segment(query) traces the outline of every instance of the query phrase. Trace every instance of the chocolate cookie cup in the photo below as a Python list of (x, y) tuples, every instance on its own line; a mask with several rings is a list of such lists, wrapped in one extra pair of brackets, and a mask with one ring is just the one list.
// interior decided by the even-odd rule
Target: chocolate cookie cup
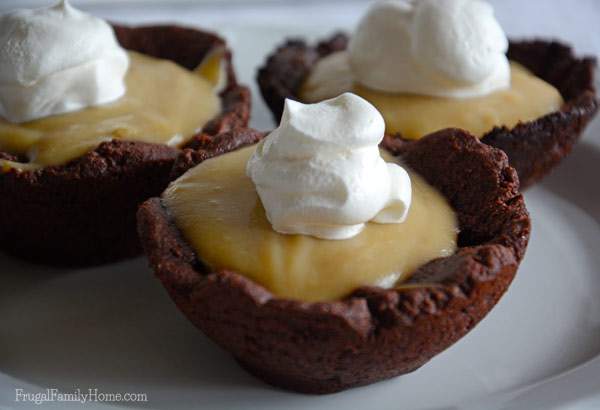
[[(164, 145), (114, 140), (101, 144), (94, 150), (64, 165), (50, 166), (35, 170), (4, 170), (0, 175), (0, 245), (3, 250), (32, 261), (58, 265), (75, 266), (99, 264), (137, 255), (141, 250), (135, 227), (137, 206), (146, 199), (159, 194), (168, 184), (172, 167), (181, 150)], [(212, 52), (226, 47), (225, 41), (211, 33), (189, 28), (169, 26), (127, 27), (113, 26), (118, 40), (124, 48), (171, 61), (189, 69), (195, 68)], [(210, 144), (215, 135), (247, 124), (250, 110), (250, 94), (247, 88), (238, 84), (234, 72), (228, 50), (225, 59), (228, 80), (220, 96), (222, 107), (221, 113), (204, 126), (202, 132), (192, 138), (186, 146), (198, 149)], [(23, 161), (27, 160), (0, 151), (0, 159)]]
[[(409, 144), (399, 144), (389, 137), (381, 144), (441, 192), (457, 213), (460, 227), (457, 252), (451, 256), (433, 260), (417, 269), (409, 281), (396, 288), (362, 287), (341, 300), (330, 302), (304, 302), (279, 298), (240, 273), (226, 270), (212, 271), (203, 263), (183, 237), (160, 198), (149, 199), (138, 211), (138, 229), (144, 249), (155, 272), (178, 307), (197, 327), (234, 356), (244, 368), (270, 384), (306, 393), (330, 393), (411, 372), (464, 336), (489, 312), (509, 286), (524, 255), (530, 234), (530, 220), (519, 187), (517, 174), (502, 151), (481, 143), (478, 139), (459, 129), (446, 129)], [(207, 153), (196, 161), (187, 156), (180, 157), (184, 169), (211, 156)], [(246, 136), (234, 138), (248, 142), (261, 136), (248, 130)]]
[[(536, 41), (511, 41), (508, 53), (509, 59), (519, 63), (539, 77), (558, 89), (565, 102), (560, 111), (549, 114), (532, 121), (520, 123), (511, 129), (504, 127), (495, 127), (480, 139), (485, 143), (506, 151), (512, 166), (517, 170), (522, 188), (530, 186), (541, 179), (563, 159), (568, 155), (588, 123), (599, 109), (594, 82), (595, 59), (589, 57), (577, 58), (570, 47), (555, 41), (534, 40)], [(262, 95), (277, 122), (280, 118), (285, 98), (298, 99), (299, 90), (307, 76), (318, 60), (335, 52), (345, 50), (348, 44), (348, 37), (344, 34), (337, 34), (312, 46), (300, 40), (290, 40), (277, 49), (267, 60), (264, 66), (259, 69), (257, 79)], [(408, 144), (413, 143), (399, 135), (395, 136)]]

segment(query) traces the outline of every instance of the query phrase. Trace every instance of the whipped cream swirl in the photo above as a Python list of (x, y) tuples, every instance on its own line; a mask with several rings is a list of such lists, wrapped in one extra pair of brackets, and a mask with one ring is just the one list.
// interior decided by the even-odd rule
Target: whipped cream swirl
[(506, 54), (508, 47), (507, 37), (496, 19), (491, 4), (481, 0), (393, 0), (375, 3), (359, 24), (350, 42), (348, 49), (349, 63), (356, 81), (370, 88), (386, 92), (409, 93), (444, 97), (461, 98), (485, 95), (510, 86), (510, 66)]
[(404, 221), (409, 209), (412, 195), (410, 178), (406, 171), (397, 163), (386, 163), (381, 156), (378, 146), (384, 135), (385, 125), (381, 114), (367, 101), (351, 93), (345, 93), (338, 97), (315, 104), (304, 104), (287, 99), (280, 125), (261, 142), (247, 164), (247, 174), (253, 181), (274, 231), (286, 234), (303, 234), (325, 239), (347, 239), (359, 234), (368, 221), (380, 223), (400, 223)]
[(33, 10), (17, 10), (0, 16), (0, 115), (9, 121), (19, 123), (115, 101), (125, 94), (125, 77), (129, 64), (128, 55), (118, 43), (110, 25), (103, 20), (74, 9), (67, 0), (63, 0), (53, 7)]

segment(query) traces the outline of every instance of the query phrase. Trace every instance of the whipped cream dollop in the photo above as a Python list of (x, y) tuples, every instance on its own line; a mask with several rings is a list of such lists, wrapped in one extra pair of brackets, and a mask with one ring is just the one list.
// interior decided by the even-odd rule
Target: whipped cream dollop
[(506, 55), (508, 40), (496, 18), (492, 6), (483, 0), (393, 0), (375, 3), (361, 21), (351, 39), (348, 49), (349, 62), (356, 81), (370, 88), (387, 92), (410, 93), (443, 97), (464, 98), (484, 95), (510, 86), (510, 66)]
[(378, 145), (382, 140), (385, 128), (383, 117), (369, 102), (351, 93), (344, 93), (338, 97), (315, 104), (304, 104), (290, 100), (286, 100), (280, 125), (261, 142), (247, 164), (247, 174), (253, 181), (266, 212), (267, 217), (275, 231), (286, 234), (303, 234), (325, 239), (347, 239), (359, 234), (368, 221), (380, 223), (400, 223), (405, 220), (410, 206), (412, 194), (410, 176), (399, 164), (385, 162), (381, 156)]
[(113, 30), (107, 22), (73, 8), (67, 0), (63, 0), (53, 7), (33, 10), (17, 10), (0, 16), (0, 115), (9, 121), (19, 123), (107, 103), (118, 99), (125, 94), (125, 77), (129, 64), (128, 55), (118, 43)]

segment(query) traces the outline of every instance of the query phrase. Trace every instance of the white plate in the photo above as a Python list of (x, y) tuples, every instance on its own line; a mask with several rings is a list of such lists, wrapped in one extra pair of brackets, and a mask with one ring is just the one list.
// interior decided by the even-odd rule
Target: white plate
[[(600, 283), (600, 195), (597, 179), (600, 156), (600, 122), (595, 122), (567, 161), (540, 185), (526, 192), (527, 205), (533, 218), (534, 229), (527, 255), (509, 292), (483, 322), (466, 337), (413, 374), (337, 394), (317, 397), (285, 392), (269, 387), (242, 371), (229, 356), (214, 345), (181, 316), (142, 258), (100, 268), (66, 271), (35, 266), (0, 255), (0, 408), (41, 408), (31, 403), (15, 403), (15, 388), (31, 393), (54, 387), (66, 392), (95, 388), (102, 392), (146, 392), (149, 402), (122, 405), (167, 409), (203, 408), (210, 409), (400, 409), (497, 409), (600, 408)], [(293, 20), (279, 7), (272, 12), (280, 23), (264, 28), (265, 14), (249, 11), (238, 15), (236, 22), (223, 26), (218, 14), (167, 14), (161, 19), (200, 22), (203, 26), (220, 27), (236, 51), (236, 59), (242, 80), (252, 84), (255, 67), (283, 36), (296, 33), (313, 38), (329, 31), (328, 27), (352, 24), (363, 5), (358, 5), (342, 20), (325, 26), (305, 17), (309, 13), (322, 20), (332, 7), (305, 11)], [(253, 125), (261, 129), (271, 128), (270, 116), (255, 92)], [(136, 21), (160, 18), (161, 14), (136, 15), (104, 10), (106, 17)], [(80, 407), (76, 404), (46, 403), (42, 408)], [(106, 404), (90, 403), (85, 408), (107, 408)], [(259, 19), (261, 24), (246, 24), (246, 18)], [(289, 19), (284, 25), (280, 18), (285, 14)]]

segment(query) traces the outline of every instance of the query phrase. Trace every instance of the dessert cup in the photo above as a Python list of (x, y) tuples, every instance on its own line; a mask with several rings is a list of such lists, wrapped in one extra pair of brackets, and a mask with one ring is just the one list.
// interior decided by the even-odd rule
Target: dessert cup
[[(511, 164), (518, 172), (522, 188), (526, 188), (540, 180), (567, 156), (589, 122), (597, 112), (598, 104), (594, 82), (595, 59), (587, 57), (577, 58), (571, 48), (556, 41), (536, 40), (532, 41), (511, 41), (507, 58), (522, 65), (535, 75), (558, 89), (565, 102), (560, 110), (530, 121), (520, 123), (512, 128), (498, 127), (489, 130), (481, 139), (485, 143), (504, 150), (508, 156)], [(344, 34), (337, 34), (314, 45), (310, 45), (301, 40), (290, 40), (278, 48), (258, 71), (257, 80), (263, 97), (277, 122), (281, 116), (285, 98), (300, 100), (300, 88), (312, 69), (319, 60), (337, 51), (345, 50), (348, 45), (348, 37)], [(396, 138), (408, 144), (414, 143), (398, 134)]]
[[(122, 140), (113, 140), (101, 144), (94, 150), (65, 164), (29, 170), (5, 169), (0, 175), (0, 249), (32, 261), (60, 265), (91, 265), (109, 262), (139, 254), (141, 250), (135, 227), (135, 215), (138, 205), (146, 199), (159, 194), (168, 184), (173, 163), (182, 150), (170, 146)], [(114, 26), (117, 39), (124, 48), (162, 59), (170, 60), (190, 70), (196, 67), (215, 50), (223, 50), (226, 46), (224, 40), (209, 32), (174, 26), (158, 26), (136, 27)], [(230, 52), (225, 51), (226, 83), (220, 95), (222, 110), (186, 146), (201, 150), (205, 146), (211, 146), (215, 135), (248, 124), (250, 100), (249, 90), (237, 83), (232, 64)], [(0, 159), (25, 162), (26, 159), (0, 151)]]
[[(400, 144), (393, 138), (385, 138), (381, 145), (444, 195), (457, 215), (460, 229), (457, 251), (451, 256), (435, 259), (419, 267), (408, 281), (389, 289), (373, 286), (358, 288), (345, 298), (324, 302), (310, 302), (280, 298), (239, 272), (228, 270), (212, 271), (187, 242), (161, 198), (151, 198), (138, 210), (138, 231), (146, 254), (154, 271), (172, 299), (189, 320), (223, 348), (231, 353), (242, 366), (258, 377), (273, 385), (306, 393), (330, 393), (392, 377), (413, 371), (468, 333), (493, 307), (509, 286), (524, 255), (530, 234), (530, 220), (521, 194), (517, 175), (503, 152), (458, 129), (446, 129), (409, 144)], [(201, 153), (189, 151), (180, 156), (174, 168), (176, 175), (220, 152), (218, 146)], [(263, 135), (251, 130), (236, 130), (223, 139), (240, 146), (259, 140)]]

